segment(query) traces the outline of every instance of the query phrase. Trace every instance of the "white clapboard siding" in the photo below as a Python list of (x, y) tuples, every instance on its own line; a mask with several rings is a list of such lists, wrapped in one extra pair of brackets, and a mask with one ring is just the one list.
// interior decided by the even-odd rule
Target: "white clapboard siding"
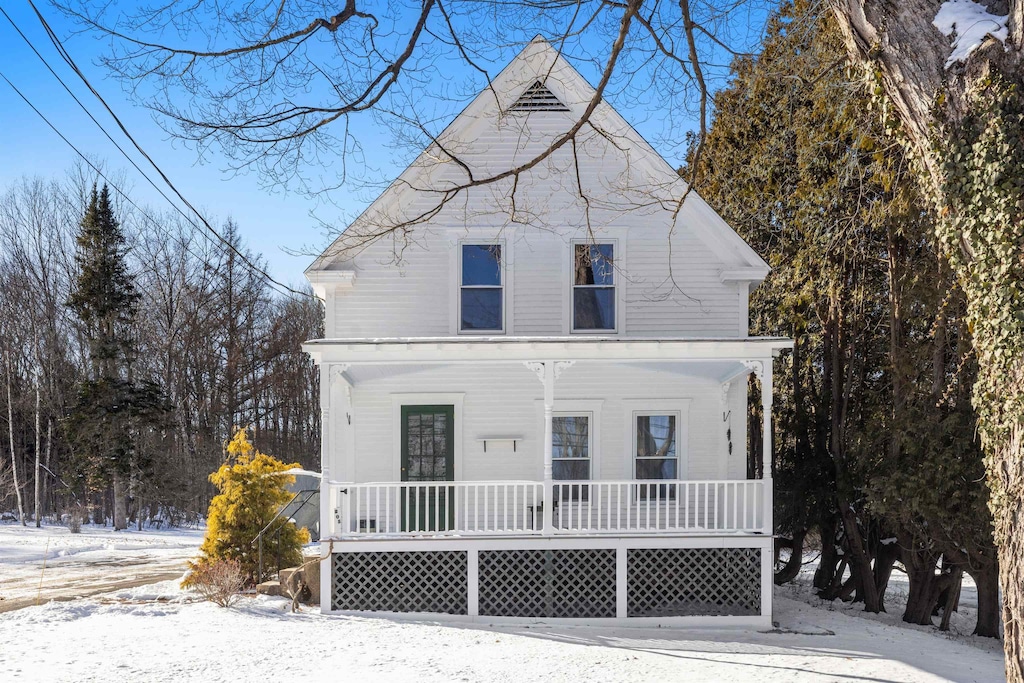
[[(356, 382), (353, 392), (354, 478), (358, 483), (400, 481), (397, 441), (400, 437), (394, 409), (396, 394), (463, 393), (460, 444), (460, 460), (456, 462), (457, 479), (465, 481), (542, 481), (542, 385), (530, 370), (517, 364), (426, 367), (414, 372), (385, 371)], [(581, 363), (565, 371), (556, 384), (556, 403), (573, 399), (600, 400), (599, 443), (595, 444), (593, 479), (618, 480), (633, 479), (631, 451), (632, 427), (631, 406), (642, 401), (646, 407), (661, 400), (667, 406), (685, 402), (686, 442), (680, 450), (680, 474), (681, 478), (716, 480), (728, 477), (744, 478), (745, 420), (742, 404), (746, 386), (738, 384), (732, 393), (734, 456), (725, 461), (720, 385), (713, 380), (670, 373), (646, 367)], [(341, 442), (332, 443), (331, 472), (349, 471)], [(489, 442), (486, 453), (480, 438), (508, 435), (523, 437), (514, 448), (510, 442)]]
[[(560, 335), (569, 333), (570, 257), (572, 240), (615, 240), (619, 285), (618, 337), (733, 337), (746, 335), (746, 289), (766, 273), (767, 266), (694, 194), (679, 208), (683, 184), (674, 171), (607, 103), (601, 102), (571, 144), (565, 144), (516, 177), (465, 189), (464, 184), (499, 175), (537, 158), (578, 121), (595, 91), (549, 44), (534, 40), (441, 135), (442, 148), (432, 145), (348, 229), (312, 268), (355, 271), (354, 286), (328, 291), (328, 337), (413, 337), (457, 333), (458, 241), (503, 239), (506, 277), (505, 335)], [(509, 111), (517, 97), (540, 80), (567, 111)]]

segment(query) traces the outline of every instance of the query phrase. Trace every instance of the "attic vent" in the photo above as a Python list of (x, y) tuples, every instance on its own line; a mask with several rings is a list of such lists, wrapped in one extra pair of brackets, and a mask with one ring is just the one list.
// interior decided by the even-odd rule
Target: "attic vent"
[(569, 108), (565, 105), (540, 81), (536, 81), (533, 85), (529, 87), (511, 107), (508, 111), (519, 112), (544, 111), (569, 111)]

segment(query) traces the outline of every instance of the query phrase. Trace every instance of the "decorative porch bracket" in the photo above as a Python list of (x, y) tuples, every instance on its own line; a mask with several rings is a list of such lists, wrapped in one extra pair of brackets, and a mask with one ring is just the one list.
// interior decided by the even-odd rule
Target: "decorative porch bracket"
[(543, 385), (544, 425), (543, 496), (542, 534), (549, 535), (553, 533), (553, 427), (554, 384), (564, 370), (573, 365), (576, 361), (548, 361), (540, 362), (528, 361), (523, 364), (535, 373)]

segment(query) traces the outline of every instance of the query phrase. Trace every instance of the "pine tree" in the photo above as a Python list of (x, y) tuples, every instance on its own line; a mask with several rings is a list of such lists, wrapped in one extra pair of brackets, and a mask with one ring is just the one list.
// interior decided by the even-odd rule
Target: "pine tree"
[[(207, 521), (207, 531), (200, 549), (202, 556), (190, 565), (194, 571), (223, 559), (237, 561), (252, 583), (260, 582), (258, 548), (254, 541), (259, 533), (273, 522), (270, 533), (265, 535), (263, 545), (264, 556), (278, 558), (283, 566), (299, 565), (302, 560), (301, 547), (309, 541), (308, 530), (298, 528), (288, 519), (276, 519), (278, 511), (293, 497), (285, 486), (295, 482), (295, 477), (284, 472), (299, 467), (298, 463), (286, 464), (271, 456), (260, 452), (249, 442), (246, 429), (238, 430), (227, 447), (229, 458), (209, 479), (220, 491), (211, 501)], [(188, 576), (183, 585), (191, 585)]]
[(83, 465), (94, 483), (112, 486), (114, 499), (113, 520), (115, 530), (127, 528), (128, 481), (145, 467), (134, 446), (137, 431), (146, 426), (159, 426), (170, 407), (158, 385), (149, 381), (134, 381), (131, 370), (134, 351), (131, 328), (138, 311), (139, 296), (127, 264), (127, 249), (125, 236), (113, 212), (106, 185), (98, 192), (94, 186), (77, 238), (76, 262), (78, 273), (68, 304), (82, 323), (89, 344), (90, 374), (78, 387), (76, 401), (68, 421)]

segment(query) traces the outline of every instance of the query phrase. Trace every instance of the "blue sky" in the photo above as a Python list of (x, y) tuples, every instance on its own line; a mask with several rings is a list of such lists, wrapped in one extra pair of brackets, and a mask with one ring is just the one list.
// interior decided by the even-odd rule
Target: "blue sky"
[[(195, 150), (172, 138), (154, 120), (151, 111), (128, 99), (119, 83), (95, 62), (106, 45), (90, 34), (78, 34), (64, 42), (71, 55), (147, 152), (154, 158), (180, 190), (195, 205), (217, 226), (230, 216), (235, 220), (248, 247), (266, 258), (271, 275), (287, 284), (303, 285), (302, 272), (312, 257), (290, 255), (284, 251), (321, 246), (326, 238), (317, 220), (340, 225), (359, 212), (375, 195), (365, 187), (334, 191), (330, 203), (276, 187), (264, 188), (255, 170), (241, 173), (227, 172), (228, 161), (214, 152), (200, 163)], [(125, 170), (132, 200), (162, 211), (169, 208), (86, 116), (2, 16), (0, 16), (0, 69), (71, 142), (92, 158), (104, 160), (109, 169)], [(0, 188), (23, 176), (59, 177), (77, 160), (77, 156), (4, 82), (0, 82)], [(27, 2), (4, 2), (5, 10), (78, 97), (145, 170), (151, 171), (119, 133), (112, 119), (59, 57)], [(612, 102), (672, 163), (678, 163), (680, 149), (668, 150), (658, 144), (668, 127), (674, 139), (696, 124), (692, 114), (664, 116), (655, 98), (625, 106), (611, 97)], [(407, 149), (397, 150), (387, 131), (367, 120), (359, 123), (359, 136), (375, 175), (384, 180), (395, 176), (412, 153)], [(438, 107), (438, 129), (469, 100), (466, 92)], [(72, 26), (47, 4), (38, 5), (59, 36), (67, 36)], [(756, 34), (764, 13), (736, 15), (732, 28), (742, 22), (745, 31)], [(515, 50), (497, 48), (490, 53), (492, 76), (514, 55)], [(435, 72), (438, 79), (466, 77), (465, 68), (452, 61), (454, 73)], [(574, 63), (592, 83), (596, 72), (593, 65)], [(509, 37), (526, 41), (538, 30), (522, 26), (521, 36)]]

